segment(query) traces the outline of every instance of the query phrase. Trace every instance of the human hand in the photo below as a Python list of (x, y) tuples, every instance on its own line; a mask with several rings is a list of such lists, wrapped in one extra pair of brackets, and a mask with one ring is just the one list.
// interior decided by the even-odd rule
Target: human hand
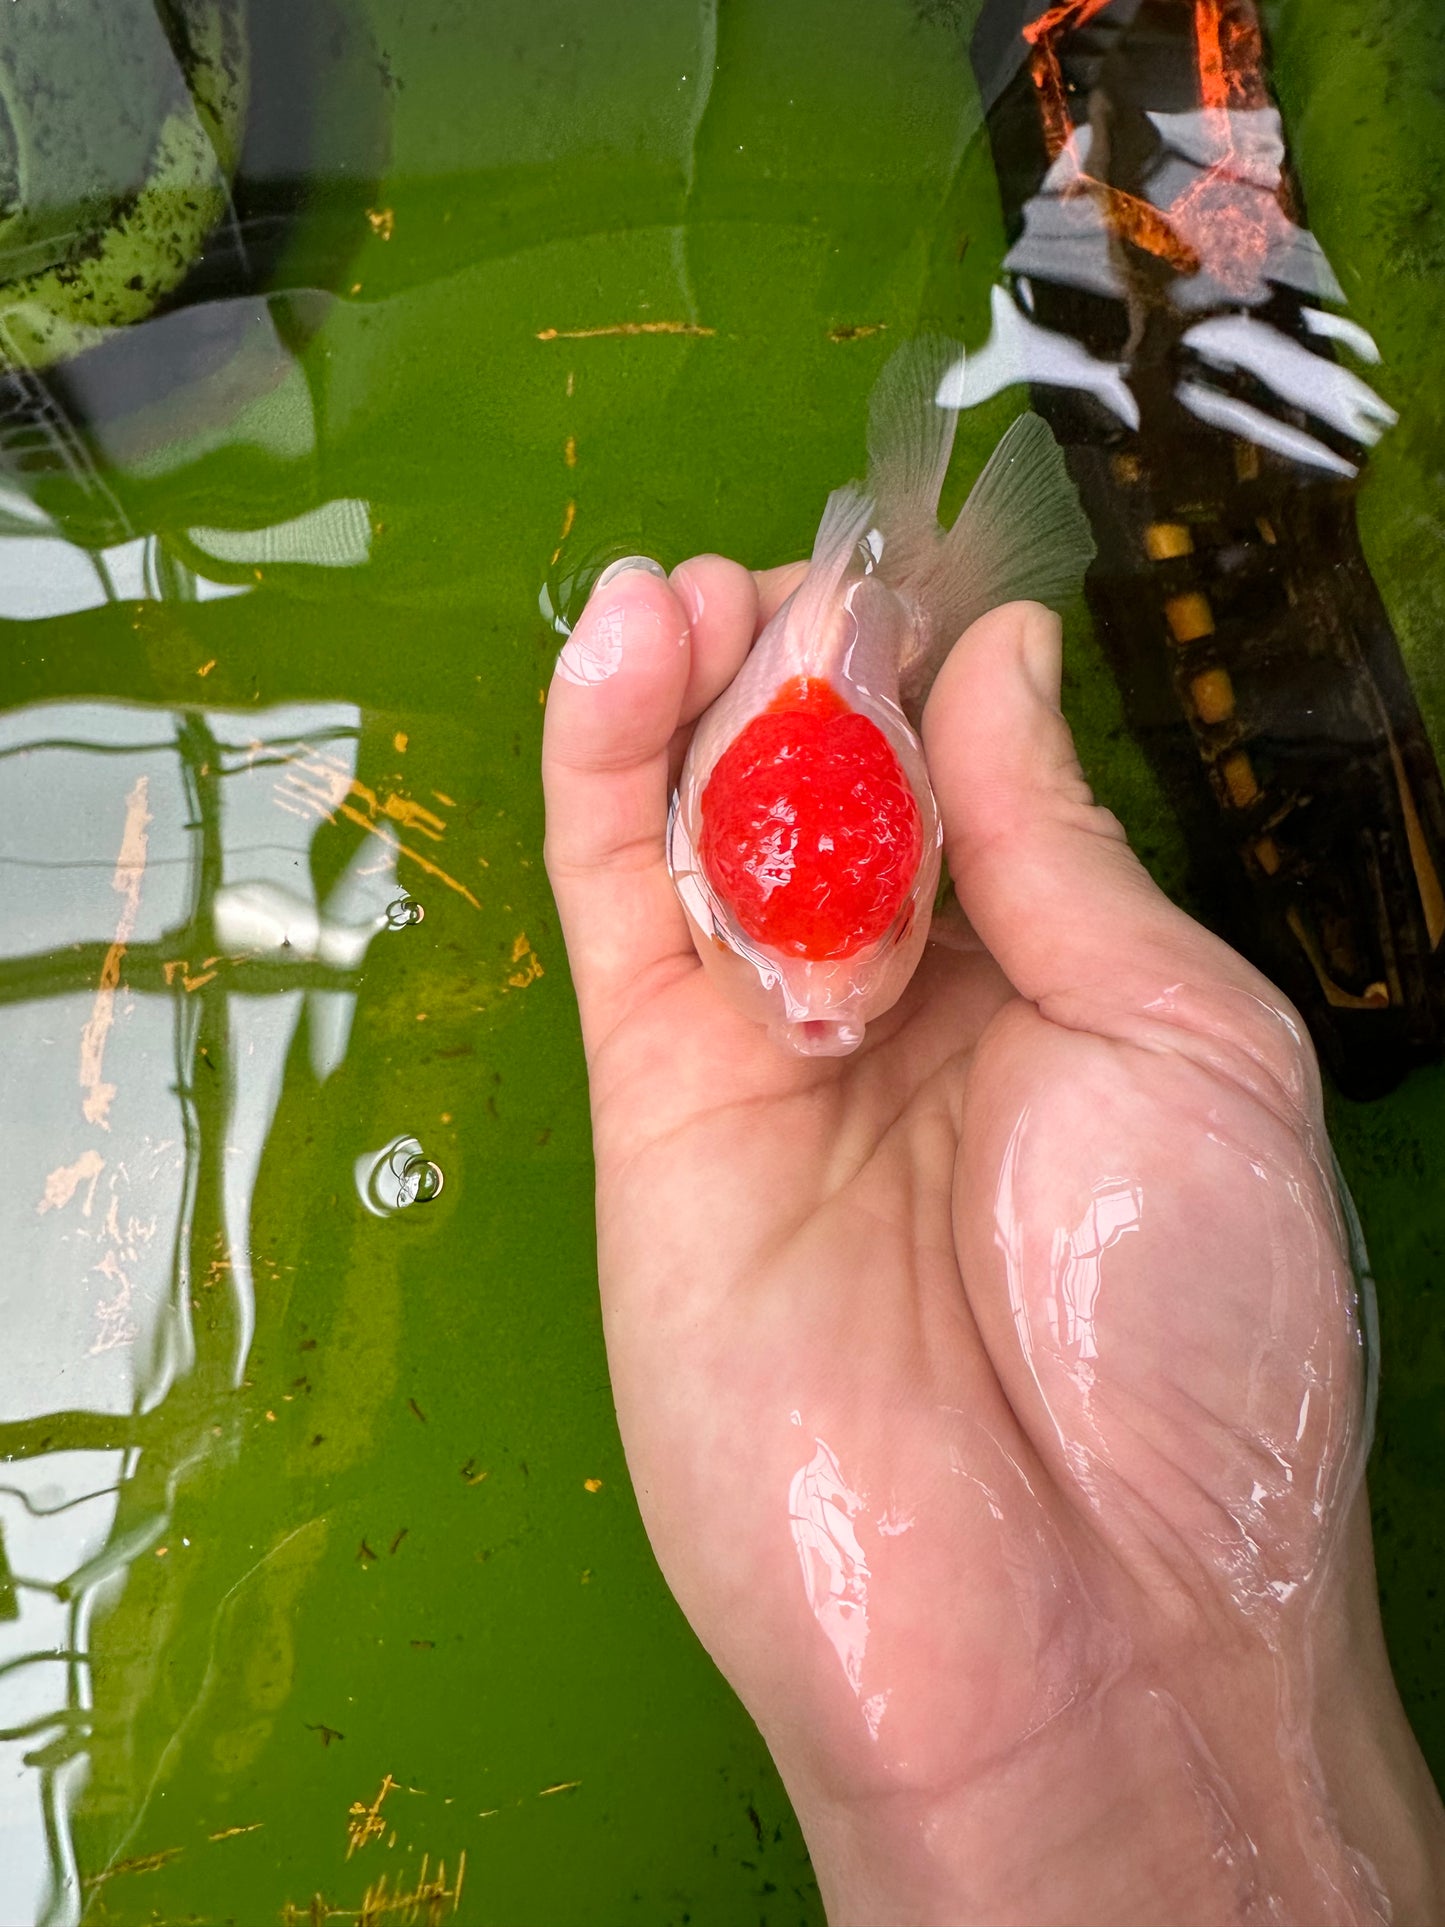
[(1356, 1298), (1308, 1040), (1278, 991), (1159, 893), (1083, 782), (1059, 705), (1059, 624), (1037, 604), (995, 609), (963, 638), (930, 697), (923, 732), (955, 887), (978, 943), (930, 949), (906, 995), (848, 1059), (792, 1058), (720, 999), (699, 966), (663, 860), (668, 797), (692, 722), (726, 685), (791, 580), (702, 556), (663, 581), (634, 570), (599, 588), (562, 656), (545, 719), (548, 858), (577, 989), (592, 1094), (603, 1315), (622, 1436), (653, 1549), (685, 1613), (758, 1722), (794, 1799), (835, 1921), (1375, 1920), (1440, 1890), (1440, 1807), (1398, 1708), (1379, 1636), (1363, 1498), (1364, 1388)]

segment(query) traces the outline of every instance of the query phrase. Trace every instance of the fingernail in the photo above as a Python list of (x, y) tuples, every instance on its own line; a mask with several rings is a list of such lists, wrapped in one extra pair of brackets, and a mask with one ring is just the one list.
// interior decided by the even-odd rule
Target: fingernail
[(593, 587), (594, 594), (625, 573), (642, 572), (663, 580), (667, 580), (667, 572), (656, 560), (643, 555), (625, 556), (612, 563), (601, 573)]
[(1027, 679), (1041, 701), (1052, 710), (1060, 707), (1062, 675), (1062, 625), (1052, 612), (1042, 610), (1026, 623), (1021, 641), (1021, 661)]
[(669, 578), (671, 587), (682, 603), (687, 614), (690, 626), (695, 628), (702, 619), (704, 612), (704, 599), (700, 589), (688, 572), (688, 565), (684, 563), (674, 570)]

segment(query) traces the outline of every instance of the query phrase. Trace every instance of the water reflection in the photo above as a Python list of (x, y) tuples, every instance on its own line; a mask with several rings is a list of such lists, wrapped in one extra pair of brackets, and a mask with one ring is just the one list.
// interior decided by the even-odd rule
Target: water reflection
[(1268, 80), (1266, 49), (1254, 0), (1065, 0), (1045, 11), (1025, 0), (985, 0), (972, 45), (1011, 237), (984, 347), (945, 382), (941, 399), (966, 407), (1022, 381), (1066, 449), (1099, 543), (1087, 590), (1096, 631), (1113, 665), (1129, 721), (1184, 821), (1208, 914), (1301, 1005), (1324, 1059), (1350, 1094), (1375, 1097), (1445, 1048), (1445, 790), (1386, 608), (1358, 538), (1355, 499), (1370, 450), (1398, 419), (1366, 374), (1381, 358), (1369, 331), (1345, 313), (1342, 285), (1308, 225)]
[[(0, 620), (27, 621), (79, 613), (111, 603), (170, 598), (205, 602), (250, 592), (255, 582), (218, 579), (189, 564), (175, 544), (152, 534), (93, 549), (76, 545), (42, 509), (0, 480)], [(368, 503), (355, 498), (338, 498), (294, 517), (253, 529), (189, 528), (183, 536), (190, 548), (215, 563), (252, 574), (259, 565), (283, 563), (335, 568), (358, 567), (369, 559), (372, 529)]]
[[(156, 536), (141, 536), (90, 550), (70, 541), (56, 522), (26, 496), (0, 481), (0, 620), (28, 621), (81, 612), (115, 602), (158, 598), (163, 592), (164, 550)], [(218, 582), (188, 571), (194, 600), (206, 601), (247, 592), (251, 584)]]
[(0, 1919), (74, 1922), (82, 1904), (67, 1828), (95, 1720), (88, 1670), (90, 1616), (136, 1557), (165, 1547), (174, 1485), (193, 1457), (236, 1450), (235, 1411), (224, 1395), (243, 1380), (256, 1318), (250, 1207), (292, 1040), (305, 1013), (313, 1075), (326, 1078), (344, 1056), (365, 952), (399, 901), (396, 842), (359, 831), (350, 858), (323, 900), (312, 883), (311, 846), (329, 795), (347, 792), (355, 776), (360, 713), (345, 703), (294, 704), (251, 713), (54, 702), (0, 716), (0, 805), (7, 914), (0, 970), (0, 1052), (26, 1068), (26, 1104), (0, 1115), (0, 1157), (9, 1176), (0, 1231), (9, 1258), (0, 1290), (7, 1344), (0, 1365), (0, 1779)]
[(234, 211), (230, 190), (242, 140), (250, 81), (250, 44), (243, 11), (218, 0), (188, 9), (183, 30), (171, 30), (150, 0), (108, 0), (101, 6), (82, 3), (61, 8), (8, 7), (0, 71), (0, 270), (7, 284), (0, 312), (0, 357), (29, 368), (45, 366), (101, 342), (108, 331), (138, 319), (178, 286), (199, 259), (208, 233)]
[[(1379, 362), (1378, 347), (1359, 324), (1305, 302), (1294, 319), (1322, 348), (1309, 346), (1246, 310), (1265, 304), (1276, 286), (1343, 303), (1343, 293), (1315, 237), (1281, 216), (1268, 224), (1252, 203), (1278, 208), (1284, 156), (1281, 122), (1275, 108), (1248, 111), (1146, 116), (1162, 135), (1161, 159), (1139, 183), (1163, 227), (1224, 169), (1229, 171), (1232, 213), (1260, 245), (1244, 252), (1242, 270), (1226, 245), (1210, 272), (1209, 255), (1189, 251), (1190, 272), (1167, 284), (1167, 299), (1186, 313), (1203, 312), (1208, 317), (1183, 330), (1175, 397), (1200, 419), (1295, 461), (1349, 478), (1359, 473), (1357, 463), (1301, 429), (1222, 390), (1210, 377), (1236, 374), (1251, 378), (1274, 404), (1314, 417), (1346, 441), (1369, 447), (1398, 419), (1394, 410), (1363, 380), (1332, 359), (1327, 344), (1334, 340), (1367, 361)], [(1083, 124), (1073, 129), (1023, 213), (1024, 231), (1004, 259), (1012, 283), (993, 289), (991, 336), (946, 389), (952, 404), (971, 407), (1019, 381), (1089, 393), (1131, 430), (1140, 427), (1139, 405), (1129, 385), (1146, 350), (1142, 330), (1131, 330), (1131, 353), (1116, 361), (1096, 357), (1065, 331), (1034, 322), (1037, 280), (1128, 303), (1133, 295), (1121, 256), (1118, 210), (1105, 183), (1089, 172), (1095, 132)]]

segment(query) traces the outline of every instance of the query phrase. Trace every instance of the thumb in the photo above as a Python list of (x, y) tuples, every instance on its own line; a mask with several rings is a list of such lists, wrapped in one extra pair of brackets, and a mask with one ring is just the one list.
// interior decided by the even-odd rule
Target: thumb
[(1234, 1057), (1240, 1047), (1295, 1091), (1313, 1080), (1299, 1020), (1281, 993), (1223, 942), (1182, 912), (1157, 887), (1130, 848), (1118, 819), (1094, 802), (1061, 709), (1062, 633), (1058, 617), (1038, 603), (1020, 602), (996, 608), (972, 625), (941, 670), (922, 719), (925, 753), (944, 823), (948, 863), (962, 907), (1017, 992), (1065, 1027), (1146, 1041), (1150, 1032), (1192, 1031)]

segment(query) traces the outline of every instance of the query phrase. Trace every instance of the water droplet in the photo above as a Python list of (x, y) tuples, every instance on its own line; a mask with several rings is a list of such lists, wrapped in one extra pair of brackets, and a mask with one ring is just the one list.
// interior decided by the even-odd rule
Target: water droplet
[(385, 912), (385, 920), (388, 927), (397, 930), (422, 923), (425, 916), (424, 906), (415, 899), (404, 894), (389, 904)]
[(357, 1160), (355, 1168), (357, 1187), (363, 1203), (374, 1215), (388, 1217), (415, 1204), (431, 1203), (440, 1195), (446, 1181), (441, 1167), (424, 1153), (420, 1140), (408, 1134), (394, 1139), (380, 1150), (366, 1153)]

